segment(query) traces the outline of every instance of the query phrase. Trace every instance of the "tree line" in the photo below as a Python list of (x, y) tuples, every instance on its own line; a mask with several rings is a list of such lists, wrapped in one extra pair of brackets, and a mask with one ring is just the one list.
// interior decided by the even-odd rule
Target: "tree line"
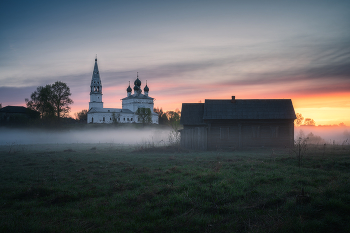
[[(304, 118), (301, 113), (296, 113), (296, 117), (297, 117), (294, 122), (294, 125), (298, 127), (301, 126), (316, 126), (316, 122), (313, 119), (309, 118)], [(318, 125), (318, 127), (327, 126), (331, 126), (335, 127), (336, 126), (340, 126), (342, 127), (347, 126), (342, 122), (338, 124), (328, 125)]]

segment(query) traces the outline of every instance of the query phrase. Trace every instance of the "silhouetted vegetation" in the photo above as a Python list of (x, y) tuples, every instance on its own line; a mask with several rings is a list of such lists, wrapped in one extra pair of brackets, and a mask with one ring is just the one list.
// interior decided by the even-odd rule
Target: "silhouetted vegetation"
[(85, 122), (86, 124), (87, 120), (87, 114), (88, 110), (83, 110), (77, 113), (75, 113), (76, 120), (80, 121), (81, 122)]
[(154, 112), (158, 114), (159, 118), (159, 124), (164, 125), (168, 125), (174, 128), (178, 129), (180, 125), (181, 111), (177, 109), (175, 111), (171, 111), (163, 112), (162, 108), (154, 108)]
[(138, 115), (139, 121), (143, 124), (148, 124), (152, 123), (152, 119), (151, 110), (148, 108), (138, 108), (136, 112), (137, 117)]
[(42, 119), (48, 119), (56, 117), (58, 119), (67, 116), (70, 110), (69, 105), (73, 103), (73, 100), (70, 99), (70, 88), (66, 85), (68, 84), (58, 81), (51, 85), (46, 85), (45, 87), (41, 86), (37, 87), (37, 90), (32, 93), (30, 99), (25, 99), (26, 104), (29, 109), (35, 110), (41, 113)]

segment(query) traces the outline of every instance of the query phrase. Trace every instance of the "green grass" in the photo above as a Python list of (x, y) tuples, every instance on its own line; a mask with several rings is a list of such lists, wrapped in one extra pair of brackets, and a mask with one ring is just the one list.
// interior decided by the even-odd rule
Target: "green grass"
[[(170, 148), (148, 148), (144, 146), (131, 147), (123, 145), (109, 144), (55, 144), (51, 145), (14, 145), (0, 146), (0, 232), (350, 232), (350, 148), (342, 146), (318, 147), (310, 146), (303, 160), (303, 166), (299, 169), (296, 155), (287, 149), (275, 149), (273, 153), (271, 149), (249, 149), (238, 151), (193, 152)], [(303, 204), (297, 204), (296, 196), (301, 194), (302, 187), (311, 199)]]

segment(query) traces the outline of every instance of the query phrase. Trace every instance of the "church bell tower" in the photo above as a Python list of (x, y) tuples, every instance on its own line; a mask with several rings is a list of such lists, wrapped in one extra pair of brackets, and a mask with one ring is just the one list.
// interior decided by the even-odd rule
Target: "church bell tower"
[(90, 92), (90, 96), (89, 109), (94, 108), (103, 108), (102, 95), (102, 85), (99, 73), (97, 62), (97, 56), (95, 59), (95, 63), (93, 72), (92, 77), (90, 88), (91, 88)]

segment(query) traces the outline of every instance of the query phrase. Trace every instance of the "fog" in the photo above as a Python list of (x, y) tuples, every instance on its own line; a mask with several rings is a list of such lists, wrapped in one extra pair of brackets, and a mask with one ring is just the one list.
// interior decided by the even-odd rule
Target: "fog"
[[(161, 128), (147, 127), (143, 128), (121, 127), (116, 128), (114, 127), (101, 127), (97, 128), (90, 128), (59, 130), (26, 129), (0, 128), (0, 145), (19, 144), (48, 144), (81, 143), (112, 143), (132, 145), (147, 144), (152, 143), (156, 145), (165, 145), (169, 143), (169, 139), (174, 140), (171, 129), (165, 128)], [(303, 126), (295, 128), (295, 139), (302, 137), (308, 137), (311, 132), (314, 136), (314, 140), (308, 142), (318, 144), (324, 143), (331, 144), (334, 144), (350, 143), (350, 127), (319, 127), (311, 126), (307, 127)]]
[(47, 144), (60, 143), (58, 144), (67, 143), (113, 143), (133, 145), (153, 143), (156, 145), (164, 145), (168, 143), (171, 131), (170, 129), (149, 128), (147, 127), (138, 129), (129, 127), (129, 128), (114, 127), (108, 128), (103, 127), (103, 128), (84, 129), (54, 130), (30, 129), (18, 129), (0, 128), (0, 145), (17, 144)]
[(300, 127), (295, 127), (295, 139), (297, 139), (300, 137), (307, 137), (311, 132), (314, 136), (318, 136), (320, 137), (325, 141), (318, 140), (318, 139), (313, 141), (313, 143), (317, 144), (317, 143), (338, 144), (342, 144), (344, 143), (349, 144), (350, 138), (350, 127), (334, 127), (328, 126), (330, 127), (309, 126), (302, 126)]

